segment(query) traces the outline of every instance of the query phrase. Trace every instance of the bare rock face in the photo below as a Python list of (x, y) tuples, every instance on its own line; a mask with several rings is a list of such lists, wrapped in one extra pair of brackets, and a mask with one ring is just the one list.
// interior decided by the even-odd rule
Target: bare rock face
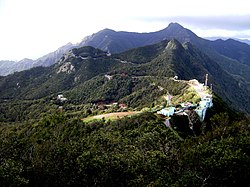
[(65, 73), (69, 74), (73, 72), (74, 70), (75, 72), (75, 69), (73, 65), (72, 66), (71, 62), (67, 62), (63, 64), (59, 67), (59, 68), (57, 72), (57, 74), (61, 73)]

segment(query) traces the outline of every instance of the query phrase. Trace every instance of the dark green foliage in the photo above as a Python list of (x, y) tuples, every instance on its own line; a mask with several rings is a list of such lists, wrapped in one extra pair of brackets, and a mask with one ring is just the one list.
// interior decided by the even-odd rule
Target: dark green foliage
[(171, 125), (174, 129), (174, 130), (178, 131), (179, 135), (184, 138), (186, 138), (188, 136), (192, 136), (194, 135), (192, 130), (191, 130), (189, 126), (190, 124), (189, 125), (189, 120), (187, 116), (183, 115), (175, 115), (171, 116), (171, 121), (170, 119)]
[(114, 56), (118, 56), (117, 57), (127, 61), (127, 62), (138, 63), (138, 64), (145, 63), (149, 62), (155, 58), (161, 53), (162, 53), (168, 42), (169, 41), (165, 40), (155, 45), (151, 45), (134, 49), (129, 50), (125, 52), (116, 55)]
[[(67, 55), (62, 57), (59, 63), (47, 68), (39, 67), (28, 70), (10, 75), (5, 77), (1, 79), (0, 84), (0, 99), (36, 99), (57, 94), (63, 91), (69, 90), (82, 83), (94, 77), (103, 73), (106, 73), (116, 68), (122, 68), (127, 66), (126, 64), (118, 63), (116, 59), (108, 58), (105, 52), (95, 49), (91, 47), (83, 47), (85, 48), (73, 49), (71, 55)], [(73, 69), (68, 71), (60, 71), (65, 64), (69, 63), (70, 62)]]
[(13, 101), (6, 101), (0, 104), (0, 123), (3, 122), (21, 122), (29, 120), (34, 120), (39, 119), (44, 116), (50, 113), (52, 113), (58, 110), (59, 105), (56, 104), (56, 101), (51, 100), (50, 101), (48, 97), (47, 99), (33, 100)]
[[(163, 170), (164, 166), (156, 162), (159, 162), (166, 157), (162, 151), (160, 146), (164, 145), (166, 129), (164, 131), (164, 126), (160, 124), (152, 114), (145, 114), (136, 119), (127, 119), (109, 124), (104, 125), (98, 122), (90, 124), (84, 124), (77, 120), (67, 120), (62, 116), (54, 115), (43, 119), (38, 124), (21, 126), (22, 127), (5, 128), (1, 129), (2, 138), (1, 139), (1, 158), (6, 158), (13, 159), (13, 162), (20, 162), (24, 168), (18, 173), (25, 183), (28, 181), (30, 186), (37, 185), (41, 186), (48, 185), (85, 185), (89, 186), (98, 185), (112, 186), (117, 185), (134, 185), (142, 182), (146, 184), (157, 179), (158, 169)], [(2, 175), (4, 181), (1, 185), (14, 184), (4, 175)], [(156, 159), (154, 164), (155, 168), (151, 166), (152, 159)], [(13, 164), (10, 169), (15, 170), (14, 167), (21, 166)], [(12, 131), (18, 131), (14, 134), (8, 134)], [(17, 177), (14, 172), (10, 177)], [(16, 144), (11, 140), (15, 138), (17, 142)], [(4, 148), (8, 145), (8, 149)], [(147, 173), (150, 172), (152, 176)]]
[(242, 186), (246, 181), (248, 175), (248, 178), (250, 173), (248, 165), (250, 161), (249, 158), (249, 120), (244, 121), (235, 123), (229, 122), (231, 121), (225, 122), (224, 114), (220, 117), (220, 122), (224, 122), (224, 124), (220, 123), (219, 128), (216, 128), (205, 136), (199, 138), (190, 145), (190, 141), (187, 141), (183, 146), (189, 147), (183, 155), (183, 162), (186, 169), (188, 171), (195, 174), (196, 178), (201, 181), (196, 185), (217, 186)]
[[(182, 141), (154, 115), (150, 113), (145, 113), (136, 117), (126, 118), (117, 121), (104, 123), (100, 122), (93, 122), (86, 124), (76, 119), (70, 119), (62, 114), (55, 114), (45, 117), (38, 122), (29, 124), (0, 127), (0, 186), (7, 186), (73, 186), (145, 186), (149, 185), (156, 186), (242, 186), (247, 182), (250, 175), (249, 167), (250, 162), (249, 119), (237, 122), (227, 121), (218, 125), (210, 132), (195, 138), (190, 137)], [(223, 114), (220, 121), (225, 120)]]
[[(96, 103), (101, 102), (110, 103), (115, 101), (120, 103), (124, 103), (130, 107), (140, 109), (144, 107), (149, 107), (153, 103), (160, 104), (160, 99), (162, 95), (168, 92), (174, 95), (176, 95), (184, 93), (187, 87), (187, 84), (177, 82), (165, 77), (143, 76), (131, 76), (120, 74), (116, 74), (109, 80), (103, 76), (102, 77), (98, 76), (71, 90), (65, 93), (65, 95), (71, 102), (76, 103)], [(164, 90), (160, 90), (158, 86), (164, 87)]]
[(90, 102), (105, 101), (109, 102), (114, 101), (116, 101), (125, 96), (130, 94), (132, 92), (132, 88), (134, 85), (131, 78), (129, 77), (125, 77), (119, 75), (115, 76), (110, 80), (109, 80), (103, 76), (104, 77), (99, 77), (99, 76), (89, 81), (86, 81), (85, 83), (66, 93), (66, 96), (69, 96), (69, 99), (75, 101), (79, 101), (87, 103)]

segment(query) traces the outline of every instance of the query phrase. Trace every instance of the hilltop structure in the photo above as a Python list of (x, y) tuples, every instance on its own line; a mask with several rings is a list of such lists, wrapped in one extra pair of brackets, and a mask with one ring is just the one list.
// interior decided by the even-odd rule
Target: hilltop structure
[[(213, 105), (212, 99), (212, 95), (210, 92), (209, 88), (206, 86), (208, 81), (208, 76), (206, 73), (205, 85), (201, 83), (199, 83), (196, 79), (190, 80), (189, 79), (188, 83), (197, 93), (199, 95), (200, 99), (199, 103), (193, 104), (195, 103), (186, 102), (188, 101), (178, 104), (181, 106), (177, 108), (173, 106), (169, 106), (158, 111), (157, 114), (159, 114), (168, 117), (164, 123), (168, 128), (170, 126), (170, 122), (171, 116), (175, 115), (182, 116), (184, 115), (188, 117), (189, 122), (190, 126), (190, 129), (193, 129), (193, 125), (192, 120), (191, 120), (189, 115), (194, 112), (190, 112), (190, 110), (194, 111), (198, 116), (201, 122), (205, 121), (204, 120), (206, 115), (207, 109), (212, 107)], [(168, 102), (169, 104), (169, 99)]]

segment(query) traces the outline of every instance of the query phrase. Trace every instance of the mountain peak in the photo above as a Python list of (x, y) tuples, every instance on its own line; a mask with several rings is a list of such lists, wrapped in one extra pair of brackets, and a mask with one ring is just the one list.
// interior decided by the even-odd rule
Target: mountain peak
[(97, 33), (112, 33), (117, 32), (113, 30), (108, 28), (106, 28), (102, 30)]
[(184, 27), (178, 23), (174, 22), (171, 22), (168, 26), (167, 28), (172, 29), (184, 29)]
[(175, 22), (171, 22), (165, 29), (159, 31), (161, 32), (165, 32), (169, 33), (169, 32), (173, 33), (185, 30), (185, 28), (181, 25), (180, 24)]
[(170, 23), (166, 28), (158, 32), (163, 36), (165, 36), (166, 39), (170, 39), (174, 38), (178, 40), (179, 42), (183, 43), (192, 41), (192, 42), (196, 43), (198, 40), (198, 36), (196, 35), (191, 31), (185, 28), (181, 25), (178, 23)]
[(33, 60), (28, 58), (25, 58), (21, 60), (20, 59), (19, 63), (28, 62), (33, 62)]

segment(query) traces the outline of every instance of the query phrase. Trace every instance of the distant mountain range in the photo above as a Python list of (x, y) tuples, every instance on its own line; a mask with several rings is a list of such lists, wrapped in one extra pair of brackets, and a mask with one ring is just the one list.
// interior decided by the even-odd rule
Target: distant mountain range
[(250, 40), (246, 39), (231, 38), (225, 37), (205, 37), (205, 39), (213, 41), (217, 40), (221, 40), (219, 39), (224, 40), (232, 39), (240, 42), (245, 43), (249, 45), (250, 45)]
[(20, 61), (0, 61), (0, 76), (6, 76), (6, 75), (25, 70), (35, 67), (40, 66), (42, 66), (46, 67), (51, 65), (57, 62), (62, 56), (64, 53), (77, 46), (71, 43), (69, 43), (61, 47), (55, 51), (41, 57), (36, 60), (28, 59), (26, 58)]
[[(0, 75), (7, 75), (16, 71), (20, 71), (34, 67), (41, 66), (49, 66), (57, 62), (62, 55), (70, 49), (85, 46), (91, 46), (112, 53), (117, 53), (125, 51), (134, 48), (148, 45), (156, 43), (166, 39), (171, 39), (175, 38), (182, 43), (187, 42), (191, 42), (214, 60), (218, 62), (222, 67), (230, 73), (234, 75), (239, 76), (249, 82), (250, 80), (250, 66), (249, 68), (250, 60), (249, 56), (250, 50), (250, 46), (235, 40), (228, 40), (224, 41), (220, 40), (212, 41), (201, 38), (196, 35), (191, 31), (183, 27), (177, 23), (170, 23), (168, 27), (162, 30), (156, 32), (146, 33), (121, 32), (117, 32), (113, 30), (107, 29), (102, 30), (92, 35), (85, 38), (78, 44), (74, 45), (70, 43), (62, 47), (57, 50), (42, 57), (36, 60), (25, 59), (21, 61), (17, 62), (9, 61), (0, 61)], [(223, 52), (222, 47), (226, 47), (228, 52)]]
[[(170, 77), (176, 75), (183, 79), (190, 79), (195, 78), (202, 81), (207, 72), (210, 76), (210, 81), (214, 84), (214, 88), (217, 93), (236, 108), (242, 111), (250, 112), (250, 98), (249, 94), (250, 90), (250, 46), (246, 44), (232, 39), (211, 41), (199, 37), (189, 30), (176, 23), (172, 23), (166, 28), (157, 32), (145, 33), (117, 32), (109, 29), (105, 29), (85, 38), (81, 43), (74, 45), (70, 43), (47, 55), (35, 61), (28, 59), (13, 63), (11, 67), (12, 62), (1, 62), (0, 67), (2, 75), (33, 67), (37, 67), (28, 71), (24, 71), (5, 77), (0, 77), (0, 94), (2, 99), (10, 98), (13, 99), (21, 98), (32, 99), (44, 97), (49, 94), (53, 94), (61, 92), (75, 93), (70, 95), (71, 99), (76, 99), (71, 95), (77, 95), (85, 90), (89, 90), (89, 80), (92, 85), (100, 85), (95, 81), (103, 81), (102, 74), (110, 74), (115, 75), (124, 73), (132, 77), (137, 76), (153, 76)], [(103, 90), (107, 89), (103, 87), (99, 92), (100, 94), (95, 98), (93, 92), (86, 93), (84, 99), (82, 96), (82, 103), (87, 98), (93, 98), (93, 100), (100, 98), (111, 100), (110, 95)], [(115, 98), (120, 99), (127, 97), (132, 93), (125, 91), (126, 86), (117, 89), (116, 95), (119, 89), (123, 89), (125, 95)], [(95, 87), (96, 91), (101, 87)], [(39, 67), (37, 66), (44, 66), (48, 68)], [(81, 47), (83, 46), (93, 46), (91, 47)]]
[(170, 23), (168, 27), (162, 30), (155, 32), (148, 33), (144, 33), (122, 32), (124, 31), (117, 32), (113, 30), (107, 29), (102, 30), (97, 33), (87, 37), (80, 43), (80, 46), (92, 46), (99, 49), (113, 53), (117, 53), (125, 51), (129, 49), (154, 44), (159, 42), (163, 40), (177, 38), (181, 43), (186, 42), (192, 40), (197, 37), (195, 34), (188, 30), (183, 28), (182, 26), (176, 23)]
[(33, 67), (42, 66), (46, 67), (51, 65), (57, 62), (62, 55), (69, 50), (75, 47), (90, 46), (101, 49), (101, 50), (108, 51), (112, 53), (118, 53), (130, 49), (156, 43), (166, 39), (176, 38), (177, 35), (180, 36), (179, 39), (181, 38), (181, 42), (188, 41), (190, 36), (190, 35), (194, 35), (192, 32), (184, 29), (178, 24), (171, 23), (168, 27), (160, 31), (149, 33), (118, 32), (110, 29), (105, 29), (98, 32), (90, 36), (85, 37), (79, 44), (74, 45), (70, 43), (66, 44), (67, 45), (61, 47), (57, 50), (46, 55), (36, 60), (26, 59), (17, 62), (13, 61), (0, 61), (0, 76), (4, 76), (12, 73), (18, 71), (22, 71)]

